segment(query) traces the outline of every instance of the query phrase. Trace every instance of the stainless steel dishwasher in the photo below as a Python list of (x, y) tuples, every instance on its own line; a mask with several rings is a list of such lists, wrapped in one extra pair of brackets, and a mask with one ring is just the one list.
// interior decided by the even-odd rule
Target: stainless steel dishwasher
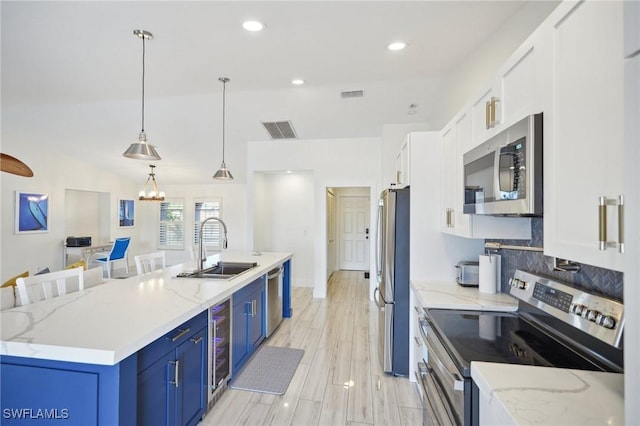
[(269, 337), (275, 330), (282, 320), (283, 307), (282, 306), (282, 287), (283, 267), (280, 266), (268, 272), (267, 279), (267, 333), (266, 337)]

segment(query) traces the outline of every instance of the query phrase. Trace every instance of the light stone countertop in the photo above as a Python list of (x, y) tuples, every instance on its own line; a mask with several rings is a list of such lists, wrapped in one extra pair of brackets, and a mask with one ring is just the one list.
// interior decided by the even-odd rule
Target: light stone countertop
[(257, 267), (230, 280), (176, 278), (177, 273), (195, 268), (194, 262), (168, 267), (163, 270), (123, 279), (116, 279), (94, 287), (36, 303), (3, 311), (0, 315), (0, 355), (4, 355), (104, 365), (114, 365), (208, 308), (230, 297), (233, 293), (292, 257), (292, 253), (265, 253), (255, 256), (250, 253), (224, 253), (209, 257), (208, 266), (220, 260), (236, 262), (258, 262)]
[(542, 367), (479, 362), (471, 362), (471, 374), (480, 391), (480, 424), (484, 424), (523, 425), (537, 424), (544, 425), (624, 425), (624, 374)]
[(465, 287), (458, 285), (455, 281), (449, 282), (419, 281), (412, 279), (411, 284), (414, 289), (421, 300), (417, 301), (425, 308), (456, 309), (474, 310), (495, 311), (515, 311), (518, 307), (517, 299), (505, 293), (487, 294), (479, 292), (477, 287)]

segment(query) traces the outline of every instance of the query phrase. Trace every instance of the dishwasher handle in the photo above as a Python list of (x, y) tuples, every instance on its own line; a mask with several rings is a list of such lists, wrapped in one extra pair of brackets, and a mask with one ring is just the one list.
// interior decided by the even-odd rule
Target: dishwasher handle
[(268, 273), (267, 278), (269, 280), (276, 278), (282, 273), (284, 268), (282, 266), (278, 268), (272, 270)]

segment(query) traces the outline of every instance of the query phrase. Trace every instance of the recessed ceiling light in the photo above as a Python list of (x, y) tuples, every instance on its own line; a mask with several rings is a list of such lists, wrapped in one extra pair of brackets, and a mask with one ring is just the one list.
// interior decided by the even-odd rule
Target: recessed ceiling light
[(404, 49), (406, 47), (406, 43), (398, 41), (399, 42), (394, 42), (390, 44), (389, 44), (387, 48), (390, 50), (395, 51)]
[(264, 29), (265, 25), (260, 22), (256, 21), (244, 21), (242, 25), (244, 29), (248, 31), (255, 32), (260, 31)]
[(306, 82), (304, 80), (300, 79), (294, 79), (290, 82), (294, 85), (302, 85)]

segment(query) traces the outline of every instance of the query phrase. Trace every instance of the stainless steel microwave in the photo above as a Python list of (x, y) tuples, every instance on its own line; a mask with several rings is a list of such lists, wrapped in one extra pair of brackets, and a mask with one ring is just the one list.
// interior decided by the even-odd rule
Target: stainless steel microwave
[(543, 216), (543, 171), (542, 112), (524, 118), (463, 155), (465, 204), (463, 210), (464, 214), (476, 214), (506, 216)]

